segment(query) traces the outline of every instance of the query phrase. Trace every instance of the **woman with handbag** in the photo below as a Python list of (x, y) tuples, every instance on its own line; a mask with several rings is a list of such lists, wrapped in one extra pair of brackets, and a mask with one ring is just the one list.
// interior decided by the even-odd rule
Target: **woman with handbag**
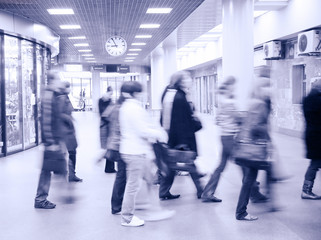
[(242, 127), (236, 138), (236, 144), (234, 154), (236, 164), (242, 166), (244, 174), (241, 191), (239, 197), (236, 212), (236, 219), (239, 220), (253, 221), (258, 219), (258, 217), (247, 214), (247, 207), (249, 200), (252, 186), (256, 179), (258, 174), (258, 170), (265, 170), (267, 173), (267, 185), (269, 194), (271, 200), (271, 190), (270, 186), (271, 180), (271, 164), (267, 161), (269, 149), (270, 141), (268, 121), (271, 110), (270, 90), (269, 69), (262, 69), (257, 80), (257, 85), (253, 92), (246, 118), (244, 120)]

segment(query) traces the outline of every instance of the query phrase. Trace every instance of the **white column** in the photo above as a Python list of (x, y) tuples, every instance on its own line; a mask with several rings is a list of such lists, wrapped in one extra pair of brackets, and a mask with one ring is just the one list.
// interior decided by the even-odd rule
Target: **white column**
[(253, 0), (223, 0), (223, 55), (222, 59), (223, 67), (223, 79), (228, 76), (232, 75), (236, 77), (237, 81), (235, 92), (239, 110), (246, 110), (247, 106), (247, 102), (251, 89), (253, 81), (254, 54), (253, 31), (254, 22), (253, 13)]
[(169, 83), (171, 75), (177, 71), (177, 63), (176, 59), (177, 45), (177, 30), (175, 30), (164, 40), (163, 44), (164, 54), (164, 79), (166, 83), (166, 85)]
[(153, 50), (151, 54), (151, 80), (150, 78), (151, 84), (151, 109), (155, 111), (159, 111), (161, 108), (161, 95), (166, 86), (166, 82), (164, 80), (164, 53), (163, 48), (160, 46)]
[(92, 73), (92, 111), (94, 112), (98, 112), (98, 101), (100, 97), (100, 90), (101, 86), (100, 81), (100, 72), (98, 71), (93, 70)]

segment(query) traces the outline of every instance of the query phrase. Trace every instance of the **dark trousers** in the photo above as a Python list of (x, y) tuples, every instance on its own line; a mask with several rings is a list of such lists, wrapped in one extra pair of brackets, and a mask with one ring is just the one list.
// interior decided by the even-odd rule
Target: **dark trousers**
[(75, 176), (76, 160), (76, 150), (68, 150), (69, 156), (68, 166), (69, 168), (69, 176)]
[[(175, 169), (169, 172), (169, 173), (166, 177), (162, 176), (160, 178), (159, 197), (161, 198), (170, 195), (170, 189), (172, 186), (176, 173)], [(197, 195), (199, 196), (202, 194), (203, 190), (203, 189), (200, 182), (200, 178), (199, 174), (195, 171), (196, 172), (190, 173), (190, 174), (195, 186), (197, 190)]]
[(307, 169), (305, 176), (305, 180), (308, 181), (314, 182), (314, 179), (315, 181), (317, 171), (321, 168), (321, 160), (319, 159), (312, 159), (310, 162), (310, 164), (308, 168)]
[[(256, 168), (250, 168), (242, 167), (243, 172), (244, 174), (243, 178), (242, 185), (238, 201), (236, 211), (236, 218), (238, 219), (244, 217), (248, 215), (247, 210), (247, 206), (249, 202), (250, 197), (253, 186), (255, 184), (258, 173), (258, 169)], [(271, 199), (271, 169), (270, 167), (266, 169), (265, 169), (267, 173), (267, 185), (268, 193)]]
[(120, 212), (121, 210), (123, 199), (124, 194), (126, 185), (126, 165), (124, 161), (119, 157), (117, 162), (118, 164), (118, 169), (115, 180), (112, 193), (111, 203), (111, 207), (112, 213)]
[(232, 152), (234, 144), (234, 135), (229, 135), (231, 136), (221, 136), (222, 148), (222, 154), (221, 161), (219, 165), (215, 170), (204, 189), (202, 196), (206, 198), (211, 196), (215, 193), (221, 174), (224, 170), (226, 166), (226, 164)]

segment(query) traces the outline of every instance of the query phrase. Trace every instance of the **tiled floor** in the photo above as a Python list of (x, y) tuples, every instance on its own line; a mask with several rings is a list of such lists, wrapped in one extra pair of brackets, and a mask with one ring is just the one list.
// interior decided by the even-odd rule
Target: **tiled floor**
[[(321, 201), (315, 201), (301, 200), (300, 193), (304, 173), (308, 164), (308, 160), (304, 159), (304, 146), (301, 139), (274, 134), (274, 139), (279, 150), (279, 155), (288, 173), (292, 175), (291, 179), (283, 183), (276, 184), (277, 200), (284, 209), (279, 212), (267, 212), (267, 204), (249, 204), (249, 212), (260, 217), (257, 222), (244, 222), (235, 220), (234, 214), (241, 183), (241, 172), (235, 164), (229, 163), (223, 175), (217, 190), (217, 196), (223, 199), (223, 203), (203, 203), (196, 198), (196, 191), (189, 176), (177, 176), (172, 189), (172, 193), (181, 193), (181, 199), (160, 202), (163, 207), (176, 210), (176, 214), (173, 218), (158, 222), (146, 222), (145, 226), (138, 228), (125, 228), (120, 225), (120, 216), (110, 215), (110, 197), (115, 174), (105, 174), (103, 170), (104, 163), (95, 164), (95, 160), (99, 156), (98, 117), (93, 113), (76, 113), (78, 139), (79, 140), (77, 174), (84, 179), (84, 183), (74, 184), (74, 192), (79, 198), (74, 204), (63, 204), (58, 197), (59, 190), (53, 178), (49, 199), (58, 204), (55, 210), (41, 210), (33, 208), (35, 194), (41, 161), (41, 147), (35, 148), (0, 159), (0, 240), (36, 239), (57, 240), (143, 239), (168, 239), (183, 240), (196, 239), (200, 240), (213, 239), (243, 239), (254, 239), (267, 240), (276, 239), (305, 240), (321, 238)], [(197, 135), (201, 155), (199, 167), (205, 172), (210, 172), (218, 162), (220, 147), (217, 129), (212, 123), (211, 118), (203, 116), (204, 128)], [(321, 194), (321, 177), (318, 173), (314, 192)], [(137, 215), (142, 215), (144, 211), (137, 211)], [(262, 181), (262, 191), (264, 191), (264, 181)]]

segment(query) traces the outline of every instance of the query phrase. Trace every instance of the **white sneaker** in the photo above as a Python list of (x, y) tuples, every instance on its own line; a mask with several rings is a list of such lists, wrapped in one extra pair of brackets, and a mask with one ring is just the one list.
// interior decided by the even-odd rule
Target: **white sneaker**
[(132, 227), (136, 227), (144, 225), (145, 221), (135, 216), (133, 216), (131, 222), (128, 223), (124, 222), (121, 223), (122, 226)]

